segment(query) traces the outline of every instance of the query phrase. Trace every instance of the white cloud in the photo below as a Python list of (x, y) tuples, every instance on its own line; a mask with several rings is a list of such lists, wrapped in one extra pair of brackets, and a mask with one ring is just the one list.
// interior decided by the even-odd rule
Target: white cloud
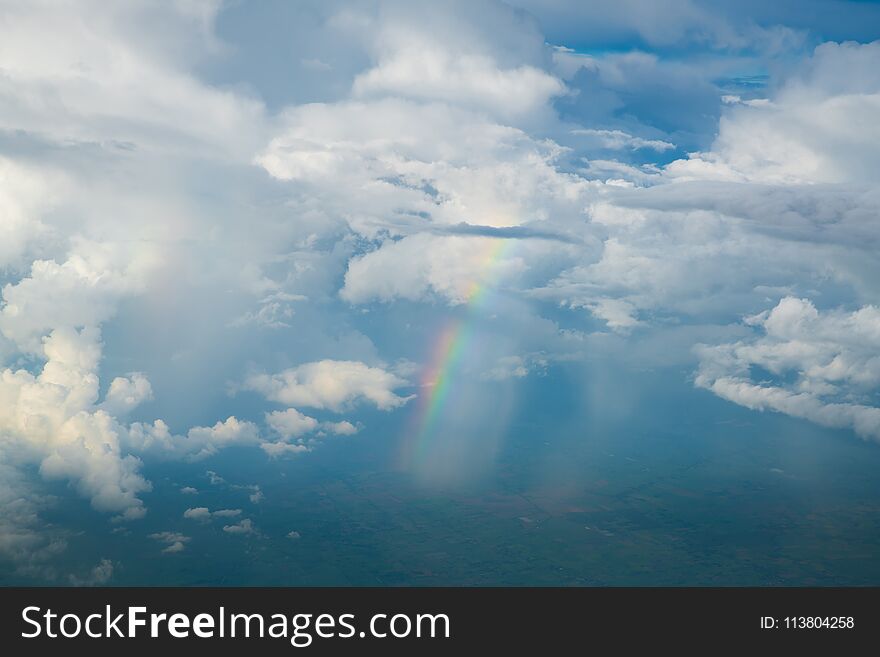
[(183, 514), (183, 518), (202, 521), (206, 521), (212, 518), (226, 518), (239, 516), (242, 512), (241, 509), (225, 509), (217, 510), (212, 512), (206, 507), (197, 507), (187, 509)]
[(666, 322), (694, 321), (726, 323), (755, 310), (781, 292), (805, 294), (819, 286), (849, 286), (858, 295), (872, 299), (872, 282), (880, 273), (880, 266), (869, 254), (870, 245), (876, 244), (880, 223), (874, 213), (880, 208), (875, 190), (816, 187), (784, 187), (717, 182), (689, 182), (607, 192), (603, 200), (590, 206), (591, 226), (604, 236), (598, 249), (584, 249), (580, 263), (563, 270), (549, 282), (535, 288), (531, 294), (573, 308), (585, 308), (619, 332)]
[(640, 149), (645, 148), (660, 152), (676, 148), (674, 144), (661, 140), (646, 139), (634, 136), (620, 130), (580, 129), (573, 129), (572, 134), (586, 137), (593, 141), (602, 148), (617, 150), (628, 148), (633, 149)]
[(332, 422), (325, 422), (321, 423), (321, 430), (337, 435), (353, 435), (359, 431), (359, 428), (350, 422), (343, 420), (344, 421)]
[(254, 444), (258, 441), (258, 428), (252, 423), (238, 420), (235, 416), (231, 416), (224, 421), (218, 422), (211, 427), (194, 427), (188, 431), (186, 439), (186, 451), (192, 454), (191, 459), (198, 459), (212, 455), (220, 449), (231, 445)]
[(525, 115), (543, 107), (553, 97), (563, 93), (566, 89), (561, 81), (544, 71), (532, 66), (503, 69), (491, 57), (480, 54), (456, 53), (429, 43), (413, 35), (406, 35), (412, 42), (403, 44), (381, 58), (377, 66), (359, 75), (353, 83), (353, 96), (368, 97), (376, 95), (392, 95), (433, 101), (438, 100), (471, 107), (486, 109), (499, 116), (509, 118)]
[(301, 443), (269, 442), (263, 442), (260, 446), (266, 453), (269, 456), (273, 458), (304, 453), (310, 451), (310, 447), (305, 444)]
[(200, 426), (190, 428), (186, 436), (174, 435), (164, 421), (158, 419), (151, 424), (133, 422), (125, 434), (126, 443), (132, 451), (162, 458), (182, 458), (192, 462), (212, 456), (222, 449), (235, 445), (256, 445), (259, 441), (259, 430), (255, 424), (231, 416), (223, 421), (219, 421), (210, 427)]
[(417, 234), (395, 241), (387, 241), (377, 250), (352, 259), (349, 263), (344, 286), (340, 293), (343, 298), (354, 303), (363, 303), (375, 300), (388, 302), (399, 298), (419, 300), (434, 294), (444, 297), (454, 304), (464, 303), (474, 294), (475, 286), (487, 283), (493, 278), (504, 278), (523, 268), (522, 258), (514, 256), (505, 257), (496, 255), (504, 248), (504, 240), (487, 237), (440, 236), (427, 234)]
[(406, 385), (406, 381), (394, 374), (379, 367), (371, 367), (359, 361), (323, 360), (288, 369), (276, 374), (253, 374), (245, 380), (245, 388), (259, 392), (271, 400), (286, 404), (338, 411), (361, 401), (369, 401), (381, 410), (390, 410), (406, 403), (412, 397), (402, 397), (395, 394), (394, 390)]
[(586, 304), (594, 316), (605, 321), (611, 329), (619, 331), (625, 331), (641, 324), (637, 318), (637, 310), (633, 304), (623, 299), (598, 298)]
[(817, 47), (812, 58), (787, 83), (770, 102), (734, 105), (721, 120), (718, 137), (710, 152), (693, 154), (690, 159), (675, 161), (667, 167), (667, 173), (679, 179), (714, 179), (786, 184), (805, 183), (874, 183), (880, 162), (880, 126), (871, 118), (880, 113), (880, 78), (877, 74), (877, 62), (880, 57), (880, 40), (869, 44), (845, 43), (826, 43)]
[(302, 435), (314, 431), (318, 426), (318, 421), (314, 418), (304, 415), (292, 407), (283, 411), (274, 411), (266, 414), (266, 421), (268, 425), (284, 439), (297, 438)]
[(219, 485), (225, 483), (225, 479), (217, 474), (216, 472), (208, 470), (205, 474), (208, 476), (209, 480), (212, 485)]
[[(324, 212), (341, 217), (359, 234), (373, 238), (387, 231), (396, 234), (463, 223), (506, 228), (543, 220), (558, 215), (581, 217), (579, 197), (586, 187), (585, 182), (556, 168), (557, 161), (566, 151), (553, 141), (534, 139), (521, 129), (499, 124), (461, 108), (391, 98), (372, 101), (306, 105), (290, 109), (284, 114), (283, 129), (256, 159), (272, 176), (285, 181), (308, 183), (310, 194), (319, 199)], [(340, 185), (348, 189), (344, 198), (338, 195)]]
[(150, 485), (138, 472), (141, 462), (133, 456), (124, 454), (119, 438), (121, 430), (114, 419), (103, 410), (95, 410), (98, 393), (98, 380), (95, 374), (100, 354), (97, 330), (85, 329), (79, 332), (69, 329), (56, 329), (43, 342), (43, 352), (46, 362), (39, 374), (35, 376), (26, 370), (0, 370), (0, 430), (24, 458), (39, 461), (41, 474), (47, 478), (71, 478), (81, 494), (91, 498), (92, 504), (98, 510), (122, 513), (127, 519), (143, 516), (144, 508), (137, 494), (151, 489)]
[(109, 413), (118, 416), (124, 414), (134, 409), (143, 402), (153, 398), (152, 386), (144, 373), (134, 372), (125, 377), (117, 377), (113, 379), (101, 407)]
[(206, 520), (210, 518), (211, 514), (210, 510), (206, 507), (196, 507), (187, 509), (183, 514), (184, 518), (200, 520)]
[[(9, 130), (28, 130), (60, 140), (133, 143), (175, 151), (209, 149), (216, 155), (245, 150), (258, 138), (263, 107), (257, 102), (200, 83), (190, 71), (181, 69), (217, 47), (205, 25), (209, 26), (218, 3), (202, 3), (198, 13), (183, 8), (191, 3), (154, 9), (143, 3), (130, 3), (108, 10), (103, 3), (89, 1), (56, 3), (38, 2), (6, 5), (2, 19), (3, 42), (0, 46), (0, 68), (5, 72), (0, 82), (0, 127)], [(40, 44), (52, 43), (51, 49)]]
[[(372, 66), (355, 77), (351, 94), (360, 97), (388, 95), (434, 101), (479, 109), (510, 120), (531, 115), (544, 109), (550, 99), (564, 92), (565, 88), (561, 81), (540, 67), (543, 38), (532, 22), (500, 5), (485, 3), (475, 7), (464, 3), (455, 3), (453, 11), (448, 7), (423, 6), (416, 9), (405, 4), (386, 3), (376, 17), (362, 12), (359, 23), (370, 27), (357, 30), (363, 35), (373, 60)], [(517, 38), (506, 40), (497, 37), (502, 26)]]
[[(746, 319), (746, 323), (763, 331), (763, 336), (728, 344), (699, 347), (700, 366), (696, 384), (712, 391), (721, 397), (755, 410), (773, 410), (834, 428), (850, 428), (863, 437), (880, 441), (880, 408), (871, 405), (871, 396), (880, 386), (880, 310), (874, 306), (865, 306), (854, 312), (834, 311), (820, 313), (809, 300), (785, 297), (771, 310)], [(754, 371), (755, 366), (762, 368), (772, 379), (763, 382)]]
[[(602, 22), (660, 44), (697, 38), (722, 47), (783, 51), (791, 66), (756, 99), (722, 93), (712, 81), (749, 66), (750, 59), (661, 62), (664, 57), (639, 51), (592, 56), (549, 46), (538, 21), (501, 3), (392, 3), (327, 10), (327, 18), (283, 64), (284, 84), (267, 68), (254, 75), (240, 43), (225, 44), (212, 32), (219, 2), (168, 5), (40, 2), (11, 4), (0, 18), (0, 136), (4, 154), (0, 161), (0, 455), (5, 462), (0, 477), (0, 551), (24, 567), (38, 566), (64, 543), (38, 521), (46, 501), (22, 477), (35, 466), (45, 478), (62, 478), (100, 510), (134, 519), (144, 514), (142, 459), (202, 459), (228, 446), (260, 446), (270, 457), (306, 452), (327, 434), (350, 435), (363, 427), (356, 417), (332, 423), (296, 409), (354, 413), (364, 403), (386, 411), (404, 406), (411, 373), (368, 364), (414, 356), (426, 322), (445, 318), (482, 287), (500, 292), (491, 308), (479, 308), (486, 345), (461, 376), (510, 381), (547, 368), (593, 327), (578, 324), (587, 313), (619, 335), (606, 337), (643, 354), (671, 326), (681, 342), (724, 334), (701, 358), (701, 384), (754, 408), (774, 409), (873, 436), (877, 372), (868, 331), (878, 299), (880, 228), (877, 44), (825, 44), (798, 66), (790, 30), (736, 27), (685, 1), (640, 12), (609, 10)], [(233, 415), (208, 427), (187, 419), (222, 402), (225, 381), (238, 380), (252, 366), (246, 386), (288, 410), (251, 409), (266, 422), (269, 443), (254, 423)], [(754, 314), (790, 294), (862, 311), (810, 311), (788, 300), (764, 316)], [(536, 8), (542, 21), (557, 14), (593, 18), (596, 9), (556, 3)], [(123, 416), (150, 399), (160, 418), (128, 425)], [(701, 151), (667, 166), (649, 159), (667, 156), (674, 144)], [(737, 368), (746, 362), (793, 383), (766, 383)], [(277, 90), (271, 114), (250, 94)], [(294, 364), (326, 357), (272, 374), (278, 353)], [(164, 539), (166, 552), (181, 551), (189, 538)], [(742, 314), (756, 317), (749, 326), (727, 326)], [(751, 325), (763, 336), (734, 342)], [(245, 488), (252, 503), (262, 499), (260, 488)], [(638, 104), (658, 110), (643, 121)]]
[(162, 549), (163, 553), (173, 554), (183, 551), (191, 538), (178, 532), (165, 531), (157, 533), (150, 534), (150, 538), (166, 544), (166, 547)]
[(27, 251), (33, 242), (46, 235), (49, 229), (39, 218), (43, 213), (57, 206), (64, 190), (70, 183), (57, 171), (41, 171), (37, 168), (0, 156), (0, 216), (4, 217), (0, 225), (0, 268), (13, 267), (20, 267)]
[(150, 249), (136, 249), (128, 245), (77, 240), (65, 261), (60, 264), (54, 260), (34, 260), (30, 268), (30, 275), (14, 284), (8, 284), (2, 288), (3, 305), (0, 311), (0, 331), (23, 350), (33, 354), (40, 354), (42, 338), (51, 330), (56, 328), (97, 327), (115, 312), (116, 303), (122, 296), (142, 290), (146, 272), (156, 264)]
[(227, 525), (223, 527), (223, 531), (232, 534), (249, 534), (256, 531), (251, 520), (249, 519), (242, 519), (239, 523), (232, 525)]

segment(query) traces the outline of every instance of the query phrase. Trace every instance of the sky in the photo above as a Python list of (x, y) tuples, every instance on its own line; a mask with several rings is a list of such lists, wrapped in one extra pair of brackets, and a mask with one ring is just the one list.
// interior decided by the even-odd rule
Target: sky
[[(285, 468), (305, 468), (394, 437), (381, 451), (384, 465), (432, 491), (477, 481), (493, 470), (516, 417), (535, 431), (578, 436), (583, 407), (616, 408), (663, 433), (681, 420), (658, 403), (629, 403), (632, 384), (643, 372), (656, 401), (664, 390), (685, 390), (696, 414), (735, 412), (755, 422), (790, 421), (825, 430), (832, 444), (866, 443), (874, 455), (880, 433), (880, 3), (825, 0), (804, 2), (624, 1), (313, 2), (188, 0), (174, 3), (1, 1), (0, 6), (0, 568), (6, 580), (77, 584), (112, 583), (123, 562), (94, 550), (69, 559), (78, 535), (102, 532), (130, 535), (166, 560), (199, 550), (190, 528), (211, 526), (228, 538), (268, 536), (254, 517), (265, 487)], [(239, 457), (249, 473), (211, 508), (198, 497), (203, 488), (234, 478)], [(293, 543), (300, 535), (293, 525), (276, 539)]]

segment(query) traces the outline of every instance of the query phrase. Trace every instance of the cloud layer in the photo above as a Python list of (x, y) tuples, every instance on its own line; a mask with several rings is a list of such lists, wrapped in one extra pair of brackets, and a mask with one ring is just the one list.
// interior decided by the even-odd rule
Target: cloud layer
[[(200, 1), (160, 7), (138, 1), (109, 9), (97, 2), (0, 3), (0, 190), (0, 555), (35, 573), (65, 546), (61, 534), (42, 529), (43, 481), (62, 481), (99, 512), (127, 521), (145, 517), (149, 466), (170, 460), (209, 461), (225, 450), (254, 449), (260, 458), (304, 455), (332, 436), (369, 440), (370, 413), (417, 414), (447, 376), (462, 392), (453, 429), (460, 452), (448, 470), (464, 469), (495, 448), (504, 407), (533, 403), (511, 396), (517, 383), (564, 363), (586, 369), (593, 351), (615, 343), (620, 364), (664, 362), (674, 377), (694, 370), (696, 384), (733, 403), (879, 438), (880, 214), (880, 43), (864, 33), (873, 8), (862, 6), (830, 26), (809, 26), (800, 12), (756, 10), (750, 21), (735, 11), (688, 1), (597, 10), (593, 3), (461, 2), (298, 3), (275, 9)], [(290, 29), (269, 56), (235, 19), (237, 11)], [(190, 538), (171, 531), (150, 534), (166, 554), (184, 551)], [(90, 562), (77, 581), (108, 581), (114, 562)], [(227, 534), (257, 534), (250, 519), (223, 526)], [(223, 517), (224, 512), (193, 506), (186, 519)]]

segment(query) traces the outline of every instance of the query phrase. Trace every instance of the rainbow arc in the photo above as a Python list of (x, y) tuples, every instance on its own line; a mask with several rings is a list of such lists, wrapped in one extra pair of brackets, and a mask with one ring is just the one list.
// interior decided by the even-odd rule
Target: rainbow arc
[(438, 423), (448, 409), (449, 396), (464, 361), (474, 342), (478, 321), (485, 313), (496, 287), (499, 264), (510, 252), (514, 241), (502, 238), (487, 238), (486, 247), (479, 260), (478, 274), (468, 285), (465, 296), (465, 313), (450, 320), (433, 341), (428, 365), (421, 375), (418, 408), (414, 416), (414, 420), (404, 441), (404, 461), (410, 465), (423, 463), (428, 453), (431, 443), (438, 438), (437, 433)]

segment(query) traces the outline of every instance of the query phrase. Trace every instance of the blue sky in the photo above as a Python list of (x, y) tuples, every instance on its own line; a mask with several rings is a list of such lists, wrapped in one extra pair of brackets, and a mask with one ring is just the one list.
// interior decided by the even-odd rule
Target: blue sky
[[(168, 556), (198, 550), (181, 519), (214, 522), (229, 535), (260, 535), (248, 506), (201, 510), (165, 522), (169, 494), (182, 500), (205, 482), (163, 483), (163, 472), (218, 472), (236, 482), (234, 452), (260, 466), (232, 495), (255, 495), (284, 468), (394, 435), (382, 462), (426, 486), (451, 486), (488, 477), (516, 422), (573, 438), (591, 421), (576, 406), (648, 414), (659, 432), (676, 429), (680, 417), (629, 400), (630, 381), (647, 372), (656, 389), (687, 390), (700, 405), (813, 425), (841, 441), (880, 442), (880, 121), (880, 5), (867, 2), (500, 2), (262, 2), (196, 0), (180, 3), (0, 2), (0, 555), (6, 572), (48, 581), (109, 582), (121, 562), (92, 552), (78, 564), (57, 567), (77, 531), (153, 536), (154, 551)], [(87, 527), (46, 519), (67, 502), (87, 505)], [(571, 416), (546, 411), (566, 399)]]

